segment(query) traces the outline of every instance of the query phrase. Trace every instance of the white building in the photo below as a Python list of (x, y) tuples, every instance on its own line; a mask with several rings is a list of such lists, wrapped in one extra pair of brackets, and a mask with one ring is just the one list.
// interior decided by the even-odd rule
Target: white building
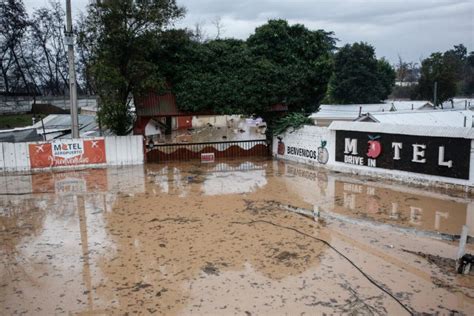
[(460, 111), (456, 110), (450, 110), (442, 111), (437, 110), (433, 111), (394, 112), (374, 113), (368, 113), (355, 120), (361, 122), (369, 122), (399, 125), (428, 126), (459, 127), (473, 128), (473, 118), (474, 112), (467, 110)]
[(310, 116), (314, 121), (315, 125), (320, 126), (329, 126), (334, 121), (355, 121), (360, 117), (369, 113), (381, 113), (388, 112), (409, 111), (430, 110), (435, 109), (432, 103), (428, 101), (393, 101), (389, 100), (384, 103), (376, 104), (360, 104), (338, 105), (327, 105), (325, 104), (321, 105), (319, 111)]

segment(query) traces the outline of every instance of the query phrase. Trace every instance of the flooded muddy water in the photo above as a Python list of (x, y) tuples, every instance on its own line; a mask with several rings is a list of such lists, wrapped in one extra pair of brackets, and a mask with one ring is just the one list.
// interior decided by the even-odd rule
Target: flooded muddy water
[[(175, 315), (305, 315), (325, 314), (402, 315), (412, 313), (471, 314), (474, 309), (474, 276), (459, 276), (454, 273), (454, 257), (457, 251), (457, 242), (448, 241), (446, 237), (459, 234), (464, 223), (474, 227), (473, 198), (462, 194), (376, 181), (278, 161), (236, 161), (206, 165), (196, 163), (157, 165), (116, 169), (101, 169), (0, 177), (0, 315), (53, 315), (57, 314), (88, 315), (156, 314)], [(319, 210), (324, 216), (318, 222), (287, 209)]]

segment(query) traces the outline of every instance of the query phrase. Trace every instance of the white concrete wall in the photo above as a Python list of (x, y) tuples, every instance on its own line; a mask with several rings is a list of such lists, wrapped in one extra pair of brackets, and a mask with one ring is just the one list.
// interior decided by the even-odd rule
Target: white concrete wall
[(106, 153), (107, 161), (107, 165), (115, 166), (122, 165), (136, 165), (144, 163), (144, 158), (143, 137), (138, 135), (139, 136), (128, 136), (124, 137), (114, 136), (105, 138)]
[[(465, 180), (438, 176), (428, 175), (404, 171), (353, 165), (335, 161), (336, 130), (332, 130), (326, 127), (310, 126), (306, 126), (293, 132), (287, 132), (280, 136), (285, 145), (285, 149), (289, 146), (311, 150), (317, 150), (321, 145), (321, 140), (326, 140), (329, 157), (327, 164), (322, 164), (314, 159), (288, 154), (286, 150), (284, 155), (278, 155), (278, 139), (274, 137), (273, 146), (273, 153), (274, 157), (315, 166), (324, 167), (339, 172), (390, 179), (410, 183), (427, 185), (451, 187), (452, 186), (461, 187), (467, 191), (474, 191), (474, 140), (472, 141), (470, 157), (470, 176), (469, 180)], [(374, 128), (381, 128), (381, 124), (371, 123)]]
[[(319, 147), (321, 147), (321, 142), (326, 141), (327, 143), (326, 148), (329, 154), (329, 163), (334, 160), (333, 156), (335, 143), (331, 138), (331, 132), (327, 127), (311, 126), (304, 126), (296, 131), (288, 131), (282, 135), (278, 135), (282, 138), (282, 141), (287, 149), (288, 146), (305, 149), (317, 152)], [(278, 139), (274, 137), (273, 146), (273, 152), (275, 157), (316, 166), (322, 164), (315, 159), (285, 153), (285, 155), (278, 155)]]
[[(144, 155), (143, 140), (142, 136), (126, 136), (124, 137), (105, 137), (106, 154), (107, 166), (140, 165), (144, 163)], [(28, 143), (0, 143), (0, 172), (25, 172), (31, 169), (28, 147)], [(78, 166), (71, 166), (66, 168), (74, 168), (91, 166), (93, 165), (82, 165)], [(93, 138), (88, 138), (89, 140)]]

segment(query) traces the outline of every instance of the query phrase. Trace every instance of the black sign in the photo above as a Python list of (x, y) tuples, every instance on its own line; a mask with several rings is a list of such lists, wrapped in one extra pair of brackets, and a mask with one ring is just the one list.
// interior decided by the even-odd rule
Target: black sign
[(378, 133), (357, 132), (351, 131), (336, 131), (336, 161), (351, 164), (372, 167), (405, 171), (461, 179), (469, 179), (471, 140), (460, 138), (431, 137)]

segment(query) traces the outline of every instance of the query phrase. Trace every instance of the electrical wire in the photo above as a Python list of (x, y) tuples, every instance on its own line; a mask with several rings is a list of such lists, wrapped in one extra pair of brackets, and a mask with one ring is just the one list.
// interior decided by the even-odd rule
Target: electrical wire
[(380, 285), (375, 281), (360, 268), (354, 262), (324, 239), (318, 238), (303, 232), (295, 228), (281, 225), (269, 221), (263, 220), (254, 220), (256, 221), (244, 222), (231, 222), (234, 224), (250, 225), (258, 223), (263, 223), (271, 225), (277, 227), (293, 231), (299, 234), (315, 240), (323, 243), (326, 245), (346, 260), (367, 279), (371, 283), (389, 296), (394, 300), (405, 310), (411, 315), (415, 314), (404, 304), (397, 298), (387, 290)]

